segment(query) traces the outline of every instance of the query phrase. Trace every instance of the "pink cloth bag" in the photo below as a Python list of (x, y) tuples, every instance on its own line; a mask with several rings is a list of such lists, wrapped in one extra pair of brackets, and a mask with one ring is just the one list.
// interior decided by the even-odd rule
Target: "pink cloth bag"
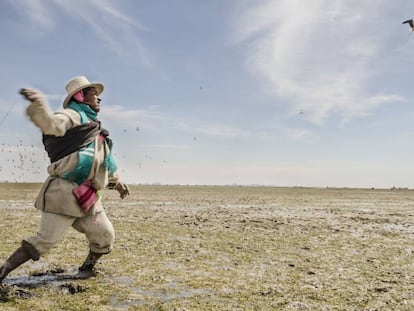
[(92, 206), (96, 203), (99, 198), (97, 192), (97, 190), (91, 186), (91, 180), (88, 180), (83, 183), (77, 187), (72, 190), (73, 193), (77, 199), (78, 202), (81, 208), (84, 212), (86, 214)]

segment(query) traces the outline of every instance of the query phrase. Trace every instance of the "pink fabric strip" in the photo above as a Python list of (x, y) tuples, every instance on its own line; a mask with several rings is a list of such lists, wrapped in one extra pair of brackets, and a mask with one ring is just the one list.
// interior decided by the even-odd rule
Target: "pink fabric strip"
[(83, 91), (81, 90), (79, 91), (72, 96), (79, 102), (84, 102), (84, 100)]

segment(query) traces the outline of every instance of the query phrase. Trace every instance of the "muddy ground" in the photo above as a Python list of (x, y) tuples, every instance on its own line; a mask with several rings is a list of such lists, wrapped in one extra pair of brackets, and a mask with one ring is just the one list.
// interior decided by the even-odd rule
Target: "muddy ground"
[[(268, 187), (148, 186), (134, 186), (131, 198), (119, 200), (116, 192), (105, 190), (102, 199), (117, 232), (116, 246), (112, 253), (102, 258), (98, 267), (102, 271), (96, 278), (84, 279), (76, 273), (88, 251), (88, 246), (82, 235), (71, 229), (59, 245), (37, 262), (28, 262), (10, 274), (0, 295), (0, 310), (414, 310), (414, 190), (274, 188)], [(22, 238), (36, 232), (40, 214), (32, 206), (39, 184), (0, 184), (0, 259), (4, 261), (19, 245)]]

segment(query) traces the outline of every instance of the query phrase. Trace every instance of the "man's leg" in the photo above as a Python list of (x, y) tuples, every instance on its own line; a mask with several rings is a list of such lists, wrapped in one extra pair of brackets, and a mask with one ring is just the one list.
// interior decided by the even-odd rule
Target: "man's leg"
[(45, 253), (56, 244), (76, 219), (77, 218), (42, 212), (40, 224), (38, 233), (30, 237), (26, 238), (22, 241), (22, 246), (15, 251), (6, 261), (0, 269), (0, 283), (12, 271), (30, 259), (37, 261), (40, 256)]
[(112, 224), (107, 217), (103, 210), (95, 215), (79, 218), (73, 223), (73, 227), (80, 232), (85, 234), (89, 242), (90, 251), (86, 259), (79, 269), (80, 271), (93, 272), (95, 265), (100, 257), (111, 252), (114, 243), (115, 233)]
[(42, 212), (41, 217), (39, 229), (38, 233), (30, 237), (23, 239), (28, 243), (32, 245), (38, 252), (41, 255), (47, 252), (58, 243), (67, 231), (77, 219), (76, 217), (61, 215), (54, 214), (52, 213)]
[(22, 246), (17, 249), (6, 261), (0, 268), (0, 284), (6, 276), (12, 271), (30, 259), (34, 260), (38, 260), (40, 255), (34, 247), (29, 243), (25, 241), (22, 241)]

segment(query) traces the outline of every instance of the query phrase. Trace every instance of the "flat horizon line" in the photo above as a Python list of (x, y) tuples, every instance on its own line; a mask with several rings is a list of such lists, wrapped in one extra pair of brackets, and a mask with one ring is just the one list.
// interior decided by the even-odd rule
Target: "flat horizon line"
[[(289, 185), (282, 185), (260, 184), (239, 184), (235, 183), (229, 184), (184, 184), (176, 183), (178, 184), (168, 183), (163, 183), (155, 182), (153, 183), (128, 183), (128, 185), (133, 186), (164, 186), (195, 187), (252, 187), (275, 188), (286, 188), (309, 189), (350, 189), (373, 190), (413, 190), (409, 187), (399, 187), (395, 186), (389, 187), (373, 187), (365, 186), (361, 187), (353, 186), (311, 186)], [(18, 181), (0, 181), (0, 185), (3, 184), (27, 184), (36, 185), (34, 184), (43, 185), (43, 180), (42, 182)]]

